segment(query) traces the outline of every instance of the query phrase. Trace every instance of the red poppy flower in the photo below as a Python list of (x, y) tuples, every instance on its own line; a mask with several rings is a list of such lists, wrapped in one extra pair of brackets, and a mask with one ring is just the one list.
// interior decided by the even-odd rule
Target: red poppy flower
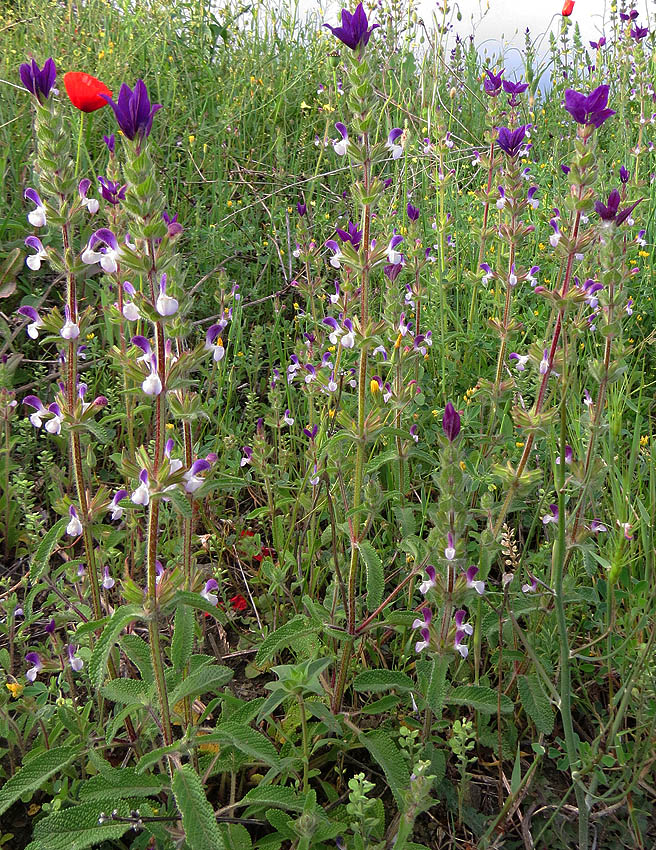
[(254, 532), (252, 530), (248, 529), (243, 529), (241, 532), (240, 537), (242, 538), (246, 536), (248, 537), (252, 537), (254, 536)]
[(572, 14), (575, 4), (575, 0), (565, 0), (562, 10), (562, 16), (568, 17)]
[(69, 72), (64, 75), (64, 82), (67, 93), (73, 105), (83, 112), (90, 113), (107, 105), (107, 101), (101, 98), (101, 93), (112, 97), (112, 92), (106, 85), (96, 78), (84, 72)]
[(229, 599), (232, 608), (236, 611), (245, 611), (248, 607), (248, 602), (242, 595), (238, 594)]

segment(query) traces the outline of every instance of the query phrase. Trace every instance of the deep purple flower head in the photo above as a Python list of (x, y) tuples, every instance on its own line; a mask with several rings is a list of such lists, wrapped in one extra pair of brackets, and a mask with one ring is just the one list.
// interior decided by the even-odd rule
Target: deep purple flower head
[(107, 95), (103, 94), (98, 95), (108, 102), (114, 112), (120, 128), (126, 137), (131, 140), (137, 139), (142, 140), (148, 137), (151, 132), (154, 114), (163, 107), (159, 104), (151, 104), (146, 87), (142, 79), (138, 79), (132, 91), (125, 82), (121, 87), (117, 102)]
[(460, 431), (460, 417), (458, 412), (450, 401), (446, 406), (442, 422), (442, 428), (445, 435), (451, 444), (456, 439)]
[(618, 189), (613, 189), (610, 194), (606, 205), (599, 201), (595, 201), (595, 210), (603, 221), (612, 222), (619, 226), (628, 218), (641, 199), (620, 211), (619, 212), (620, 196)]
[(630, 33), (631, 38), (638, 41), (644, 38), (648, 35), (649, 31), (648, 27), (644, 27), (636, 26), (635, 28), (631, 28)]
[(620, 20), (624, 21), (624, 22), (632, 20), (631, 21), (635, 20), (638, 16), (638, 11), (634, 9), (627, 13), (620, 12)]
[(603, 35), (602, 38), (601, 36), (598, 42), (596, 42), (590, 41), (590, 45), (593, 49), (597, 50), (602, 48), (606, 43), (606, 39)]
[(398, 262), (400, 263), (385, 265), (383, 271), (385, 275), (390, 281), (390, 282), (394, 282), (400, 273), (403, 267), (403, 262)]
[(508, 80), (503, 80), (502, 84), (504, 91), (514, 97), (515, 96), (522, 93), (528, 89), (528, 84), (524, 83), (514, 83)]
[(628, 183), (629, 177), (629, 172), (623, 164), (620, 168), (619, 173), (620, 180), (622, 184)]
[(512, 157), (516, 157), (524, 143), (526, 136), (526, 130), (525, 126), (521, 126), (514, 130), (503, 127), (498, 128), (497, 145), (508, 155)]
[(117, 205), (121, 201), (125, 199), (127, 185), (119, 186), (118, 182), (114, 182), (102, 176), (97, 178), (101, 188), (101, 195), (105, 201), (113, 205)]
[(342, 229), (337, 227), (335, 228), (337, 233), (342, 241), (343, 242), (350, 242), (357, 251), (362, 239), (362, 231), (358, 230), (357, 226), (350, 221), (348, 222), (348, 231)]
[(362, 3), (359, 3), (353, 15), (344, 8), (341, 12), (341, 26), (334, 27), (326, 23), (323, 25), (330, 30), (334, 36), (338, 38), (344, 44), (351, 49), (355, 51), (366, 46), (373, 31), (379, 25), (375, 24), (370, 27)]
[(307, 207), (305, 203), (297, 202), (297, 212), (300, 218), (305, 216), (307, 211)]
[(587, 96), (568, 88), (565, 93), (565, 108), (579, 125), (592, 125), (598, 128), (610, 117), (616, 113), (608, 108), (609, 85), (600, 85)]
[(500, 72), (496, 75), (488, 69), (484, 69), (487, 77), (484, 81), (484, 89), (487, 95), (491, 97), (495, 97), (500, 93), (502, 85), (502, 75), (505, 69), (503, 67)]
[(420, 212), (418, 208), (414, 207), (411, 203), (407, 203), (407, 215), (409, 220), (414, 222), (418, 220)]
[(167, 226), (167, 233), (169, 238), (172, 238), (182, 233), (183, 229), (182, 225), (178, 222), (178, 218), (177, 214), (170, 216), (167, 211), (162, 211), (162, 218)]
[(109, 136), (103, 135), (103, 140), (107, 147), (111, 156), (115, 153), (115, 136), (112, 132)]
[(21, 80), (26, 89), (41, 102), (47, 99), (54, 84), (56, 76), (56, 67), (53, 59), (51, 58), (46, 60), (41, 70), (33, 58), (30, 63), (24, 63), (20, 65), (19, 72)]

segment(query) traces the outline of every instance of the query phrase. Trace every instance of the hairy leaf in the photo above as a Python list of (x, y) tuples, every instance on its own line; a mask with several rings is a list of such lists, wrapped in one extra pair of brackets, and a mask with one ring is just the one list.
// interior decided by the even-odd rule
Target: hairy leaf
[(172, 788), (174, 796), (182, 817), (182, 824), (188, 846), (194, 850), (224, 850), (224, 843), (216, 821), (215, 813), (207, 799), (200, 779), (193, 768), (189, 765), (184, 765), (176, 770), (172, 782)]
[(224, 666), (214, 665), (206, 665), (194, 671), (175, 688), (169, 696), (169, 702), (173, 706), (186, 697), (199, 695), (218, 690), (228, 683), (234, 675), (232, 670)]
[(143, 616), (143, 611), (137, 605), (128, 605), (117, 608), (95, 645), (89, 663), (89, 674), (92, 685), (96, 688), (100, 688), (104, 678), (109, 655), (121, 632), (130, 623)]
[(356, 676), (353, 687), (357, 691), (376, 692), (380, 692), (394, 689), (405, 692), (416, 691), (417, 687), (413, 680), (403, 672), (383, 669), (363, 671)]
[(398, 748), (387, 732), (378, 729), (359, 736), (361, 741), (367, 748), (374, 759), (382, 768), (399, 810), (403, 812), (404, 800), (404, 792), (408, 789), (410, 782), (410, 775), (407, 765)]
[(368, 610), (375, 610), (382, 602), (385, 583), (383, 565), (381, 560), (374, 548), (368, 541), (362, 541), (358, 546), (360, 554), (365, 565), (366, 571), (367, 603)]
[(0, 787), (0, 816), (18, 799), (32, 793), (45, 784), (47, 780), (55, 774), (63, 770), (76, 755), (78, 751), (70, 747), (57, 747), (41, 753), (28, 761), (9, 779)]
[(554, 726), (554, 713), (550, 703), (535, 675), (519, 676), (518, 683), (518, 689), (522, 705), (526, 713), (535, 724), (537, 730), (547, 735), (552, 733)]
[[(450, 704), (460, 705), (464, 705), (486, 714), (496, 714), (497, 710), (497, 691), (487, 687), (470, 685), (457, 687), (447, 693), (446, 702)], [(513, 713), (513, 703), (505, 694), (501, 694), (501, 713), (508, 714)]]

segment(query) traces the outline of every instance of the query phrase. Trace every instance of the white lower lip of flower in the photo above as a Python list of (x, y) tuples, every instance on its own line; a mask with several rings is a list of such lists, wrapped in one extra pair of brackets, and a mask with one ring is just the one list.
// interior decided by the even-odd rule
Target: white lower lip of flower
[(203, 483), (203, 479), (196, 476), (190, 476), (185, 483), (185, 490), (189, 493), (193, 493), (201, 487)]
[(113, 521), (121, 519), (123, 514), (123, 508), (122, 508), (118, 506), (112, 509), (111, 519), (113, 520)]
[(100, 264), (104, 271), (109, 274), (114, 274), (117, 270), (117, 264), (115, 258), (115, 252), (109, 252), (101, 255)]
[(29, 669), (26, 673), (26, 677), (30, 682), (34, 682), (36, 678), (38, 673), (38, 669), (35, 667)]
[(83, 668), (84, 664), (83, 660), (77, 657), (73, 657), (70, 662), (72, 668), (75, 672), (79, 672)]
[(104, 255), (91, 249), (87, 247), (83, 252), (81, 257), (82, 262), (86, 264), (94, 264), (99, 262)]
[(32, 339), (38, 339), (38, 329), (42, 326), (41, 322), (35, 322), (31, 323), (27, 326), (27, 330), (28, 336)]
[(216, 363), (222, 360), (225, 354), (225, 348), (222, 346), (215, 346), (214, 349), (213, 358)]
[(200, 595), (208, 601), (212, 605), (216, 606), (218, 603), (218, 599), (217, 595), (211, 593), (206, 591), (201, 591)]
[(162, 383), (157, 373), (153, 372), (142, 382), (142, 390), (148, 395), (159, 395), (162, 391)]
[(354, 334), (350, 332), (344, 335), (340, 340), (343, 347), (348, 348), (353, 348), (355, 343)]
[(179, 306), (178, 301), (174, 298), (164, 294), (160, 294), (157, 299), (156, 304), (156, 309), (160, 316), (167, 317), (173, 315), (177, 312)]
[(145, 506), (149, 504), (150, 495), (148, 485), (141, 483), (137, 488), (131, 495), (131, 501), (135, 504)]
[(72, 340), (77, 339), (80, 333), (80, 329), (76, 324), (71, 321), (67, 321), (61, 329), (59, 334), (65, 339)]
[(125, 319), (129, 321), (136, 321), (140, 318), (140, 314), (138, 309), (133, 302), (126, 302), (123, 307), (122, 313)]
[(426, 595), (431, 588), (435, 586), (434, 582), (430, 581), (431, 580), (426, 580), (420, 584), (419, 588), (421, 595)]
[(96, 199), (85, 199), (83, 202), (83, 206), (86, 206), (90, 214), (94, 214), (98, 212), (99, 206), (99, 201)]
[(41, 262), (44, 255), (39, 253), (29, 256), (26, 260), (28, 267), (32, 270), (39, 270), (41, 266)]
[(66, 533), (72, 537), (76, 537), (82, 534), (82, 526), (80, 520), (76, 517), (72, 517), (68, 524), (66, 528)]
[(451, 547), (447, 547), (444, 551), (444, 555), (446, 559), (450, 561), (454, 559), (455, 557), (455, 549)]
[(38, 412), (32, 414), (29, 418), (32, 425), (37, 428), (41, 427), (43, 423), (41, 418)]
[(54, 435), (59, 435), (61, 431), (61, 421), (59, 417), (55, 416), (46, 423), (45, 427), (48, 432)]
[(37, 207), (36, 209), (29, 213), (27, 217), (30, 224), (31, 224), (35, 227), (44, 227), (46, 224), (46, 216), (44, 207)]

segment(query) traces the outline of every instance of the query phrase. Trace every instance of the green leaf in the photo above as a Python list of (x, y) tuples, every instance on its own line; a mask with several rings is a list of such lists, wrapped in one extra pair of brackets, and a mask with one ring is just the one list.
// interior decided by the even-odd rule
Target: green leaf
[(53, 552), (59, 540), (63, 535), (69, 520), (65, 517), (56, 522), (48, 531), (44, 536), (36, 550), (30, 568), (30, 578), (33, 583), (40, 578), (47, 568)]
[(417, 684), (408, 676), (404, 672), (382, 669), (364, 671), (358, 674), (355, 678), (353, 686), (356, 691), (377, 692), (387, 691), (393, 688), (400, 691), (406, 692), (417, 691)]
[(36, 823), (33, 834), (33, 840), (25, 850), (84, 850), (105, 841), (120, 839), (131, 827), (130, 822), (124, 823), (111, 820), (99, 825), (98, 820), (101, 813), (109, 814), (116, 809), (119, 816), (127, 819), (135, 805), (121, 800), (114, 800), (110, 797), (102, 801), (87, 802), (49, 815)]
[(186, 591), (179, 591), (175, 596), (173, 601), (175, 605), (184, 605), (209, 614), (221, 622), (225, 622), (225, 616), (218, 606), (213, 605), (198, 593)]
[(404, 809), (404, 793), (410, 786), (410, 775), (407, 765), (398, 748), (386, 731), (378, 729), (359, 736), (361, 743), (367, 748), (374, 759), (382, 768), (400, 812)]
[(190, 519), (192, 518), (192, 508), (188, 497), (181, 491), (176, 488), (173, 488), (167, 492), (167, 496), (171, 501), (176, 511), (185, 518)]
[(370, 611), (376, 609), (382, 602), (385, 583), (383, 565), (381, 560), (371, 543), (365, 540), (360, 543), (358, 548), (366, 569), (367, 603), (367, 607)]
[(149, 684), (140, 680), (125, 678), (117, 678), (106, 682), (100, 689), (102, 694), (108, 699), (120, 704), (129, 705), (137, 703), (147, 705), (149, 701), (149, 694), (151, 687)]
[(0, 787), (0, 815), (4, 813), (16, 800), (34, 792), (46, 783), (49, 778), (62, 770), (79, 752), (71, 747), (57, 747), (41, 753), (28, 761), (9, 779)]
[(225, 846), (217, 824), (214, 811), (207, 799), (200, 779), (193, 768), (189, 765), (185, 765), (177, 769), (172, 781), (172, 790), (182, 817), (182, 824), (185, 834), (187, 844), (191, 850), (224, 850)]
[(98, 690), (103, 681), (110, 652), (117, 641), (121, 632), (127, 625), (143, 616), (142, 609), (134, 605), (119, 606), (105, 627), (93, 650), (89, 664), (89, 675), (93, 686)]
[(89, 419), (84, 422), (84, 426), (96, 439), (101, 445), (108, 445), (112, 440), (115, 433), (113, 429), (109, 428), (102, 424), (92, 419)]
[(162, 759), (167, 755), (179, 752), (180, 747), (178, 743), (154, 749), (142, 756), (136, 766), (136, 772), (140, 774), (154, 764)]
[(254, 805), (272, 807), (290, 811), (302, 811), (304, 806), (304, 798), (296, 794), (291, 788), (285, 786), (259, 785), (250, 790), (240, 802), (237, 806), (247, 806)]
[(518, 677), (518, 690), (523, 708), (527, 715), (534, 723), (539, 732), (549, 735), (554, 729), (554, 714), (551, 705), (540, 684), (536, 675), (528, 675)]
[[(497, 692), (493, 689), (481, 686), (470, 685), (457, 687), (447, 693), (446, 700), (447, 704), (464, 705), (485, 714), (496, 714), (497, 710)], [(509, 714), (513, 712), (513, 703), (505, 694), (501, 694), (501, 713)]]
[(214, 665), (206, 665), (194, 671), (175, 688), (169, 696), (169, 702), (173, 706), (186, 697), (199, 695), (215, 691), (221, 688), (231, 680), (234, 674), (232, 670), (224, 666)]
[(152, 665), (152, 661), (149, 647), (146, 641), (138, 635), (133, 633), (129, 633), (122, 636), (120, 640), (121, 647), (127, 657), (138, 669), (143, 680), (150, 683), (154, 683), (154, 671)]
[(174, 666), (177, 670), (182, 670), (185, 666), (190, 657), (193, 648), (194, 628), (195, 621), (192, 609), (189, 606), (181, 605), (176, 608), (173, 636), (171, 646), (171, 656)]
[(426, 701), (429, 707), (439, 721), (441, 715), (447, 688), (446, 681), (446, 675), (449, 664), (448, 658), (444, 657), (435, 657), (432, 663), (432, 667), (426, 693)]
[(255, 665), (261, 666), (271, 659), (279, 649), (288, 646), (297, 639), (317, 633), (317, 626), (313, 625), (303, 614), (295, 617), (266, 637), (260, 646), (255, 659)]
[(101, 775), (94, 776), (82, 784), (79, 791), (80, 800), (85, 801), (129, 798), (155, 796), (159, 794), (165, 785), (164, 779), (155, 775), (143, 775), (138, 773), (135, 767), (127, 767), (125, 768), (114, 768)]
[(253, 759), (280, 770), (280, 761), (275, 748), (269, 739), (259, 732), (246, 725), (228, 721), (217, 726), (214, 732), (202, 736), (202, 744), (215, 741), (233, 746)]

